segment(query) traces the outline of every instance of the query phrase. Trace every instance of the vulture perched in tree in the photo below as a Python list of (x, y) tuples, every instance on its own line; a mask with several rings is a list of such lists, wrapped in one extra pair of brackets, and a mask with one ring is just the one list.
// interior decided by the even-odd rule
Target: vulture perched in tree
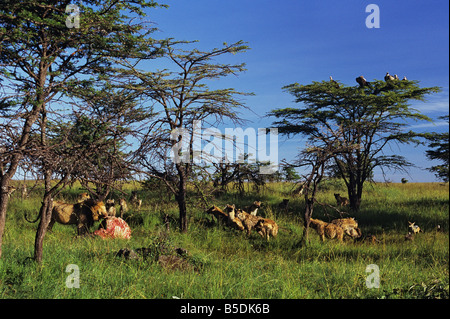
[(329, 76), (330, 80), (330, 82), (336, 86), (337, 87), (339, 87), (339, 84), (331, 77), (333, 76)]
[(405, 75), (402, 80), (407, 81), (407, 77)]
[(395, 79), (392, 75), (389, 74), (389, 72), (387, 72), (384, 78), (386, 82), (390, 80), (391, 81)]
[(395, 80), (399, 80), (399, 78), (397, 74), (395, 74), (394, 77)]
[(362, 76), (360, 76), (356, 78), (356, 82), (361, 86), (359, 87), (369, 86), (369, 82), (367, 82), (365, 78), (363, 77), (365, 76), (360, 75)]

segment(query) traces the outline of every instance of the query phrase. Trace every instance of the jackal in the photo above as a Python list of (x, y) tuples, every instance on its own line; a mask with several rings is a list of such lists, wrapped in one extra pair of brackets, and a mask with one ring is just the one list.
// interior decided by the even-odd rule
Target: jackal
[(408, 221), (409, 225), (408, 227), (411, 228), (412, 232), (413, 230), (413, 235), (414, 235), (420, 232), (423, 232), (418, 225), (415, 225), (415, 222), (412, 222), (412, 223)]

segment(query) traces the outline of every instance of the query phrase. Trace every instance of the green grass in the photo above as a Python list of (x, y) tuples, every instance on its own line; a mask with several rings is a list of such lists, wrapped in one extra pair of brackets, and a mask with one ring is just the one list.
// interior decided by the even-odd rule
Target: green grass
[[(189, 229), (186, 235), (177, 231), (177, 203), (161, 199), (152, 193), (141, 191), (144, 202), (141, 212), (130, 211), (126, 218), (132, 229), (132, 240), (105, 240), (89, 237), (77, 238), (75, 227), (56, 224), (51, 232), (45, 236), (43, 262), (39, 265), (32, 261), (36, 224), (30, 224), (23, 219), (24, 211), (33, 216), (38, 212), (40, 201), (39, 194), (32, 194), (25, 202), (13, 194), (8, 208), (7, 223), (3, 240), (3, 254), (0, 260), (0, 298), (170, 298), (174, 296), (182, 298), (448, 298), (449, 284), (449, 184), (428, 183), (424, 184), (375, 184), (366, 186), (361, 211), (355, 216), (364, 234), (370, 232), (378, 237), (379, 243), (321, 241), (313, 230), (310, 234), (310, 241), (305, 248), (298, 245), (302, 232), (303, 198), (288, 195), (292, 185), (284, 183), (275, 183), (267, 186), (258, 194), (252, 193), (242, 197), (232, 191), (213, 202), (221, 207), (230, 202), (243, 206), (262, 199), (264, 205), (259, 214), (275, 219), (281, 227), (278, 238), (267, 242), (254, 233), (250, 236), (214, 224), (197, 202), (189, 205)], [(141, 260), (128, 260), (114, 256), (121, 248), (157, 247), (161, 243), (187, 249), (196, 270), (165, 270), (152, 258)], [(318, 201), (334, 204), (333, 192), (346, 193), (340, 182), (330, 182), (323, 185)], [(381, 288), (367, 288), (365, 282), (368, 275), (365, 271), (368, 264), (379, 265)], [(66, 288), (66, 278), (71, 275), (65, 271), (68, 264), (77, 264), (80, 271), (80, 288)], [(408, 221), (415, 221), (424, 231), (411, 242), (403, 240), (407, 231)], [(314, 216), (327, 221), (337, 214), (329, 208), (315, 206)], [(164, 235), (165, 227), (160, 214), (161, 209), (170, 214), (170, 235)], [(61, 195), (65, 200), (72, 201), (81, 190), (74, 188)], [(290, 209), (286, 212), (280, 211), (277, 206), (284, 198), (290, 198)], [(439, 223), (443, 229), (442, 233), (435, 230)]]

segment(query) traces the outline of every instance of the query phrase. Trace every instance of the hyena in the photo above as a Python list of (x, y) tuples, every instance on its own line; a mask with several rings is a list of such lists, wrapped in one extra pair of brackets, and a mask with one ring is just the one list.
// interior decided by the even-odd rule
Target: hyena
[(331, 223), (329, 223), (316, 219), (311, 218), (310, 221), (311, 227), (316, 230), (321, 239), (321, 241), (325, 241), (325, 236), (330, 239), (332, 239), (336, 238), (341, 242), (343, 241), (344, 231), (343, 229), (335, 224)]
[(278, 231), (278, 226), (275, 221), (265, 218), (261, 218), (254, 227), (258, 234), (259, 234), (264, 238), (266, 238), (268, 242), (270, 238), (270, 236), (276, 238)]
[(224, 212), (218, 207), (216, 206), (212, 206), (211, 208), (206, 211), (206, 213), (213, 215), (219, 223), (226, 223), (228, 220), (228, 215)]
[(362, 235), (361, 231), (358, 227), (358, 225), (357, 221), (353, 218), (343, 218), (339, 219), (335, 219), (330, 222), (340, 227), (344, 230), (345, 234), (353, 238), (358, 238)]
[(227, 205), (225, 209), (225, 210), (228, 214), (228, 226), (235, 228), (242, 231), (245, 229), (240, 219), (235, 216), (235, 206), (234, 204), (232, 205)]
[(240, 209), (239, 208), (236, 212), (236, 216), (241, 220), (244, 227), (247, 231), (247, 234), (250, 235), (251, 229), (255, 227), (255, 226), (261, 218), (262, 217), (260, 217), (253, 215), (250, 214)]
[(261, 206), (261, 201), (255, 201), (253, 204), (248, 207), (244, 208), (244, 211), (254, 216), (256, 216), (258, 210)]
[(124, 198), (120, 198), (119, 200), (120, 210), (120, 218), (123, 218), (123, 214), (127, 212), (128, 211), (128, 207), (125, 199)]
[(349, 205), (349, 200), (347, 198), (340, 196), (340, 194), (339, 193), (335, 193), (334, 195), (336, 199), (338, 207), (339, 206), (345, 206)]
[(287, 211), (287, 210), (289, 206), (289, 201), (291, 200), (287, 199), (283, 199), (283, 201), (278, 205), (279, 209), (283, 211)]
[(136, 191), (132, 191), (130, 199), (130, 202), (134, 208), (135, 209), (139, 211), (141, 207), (142, 203), (142, 199), (139, 199)]

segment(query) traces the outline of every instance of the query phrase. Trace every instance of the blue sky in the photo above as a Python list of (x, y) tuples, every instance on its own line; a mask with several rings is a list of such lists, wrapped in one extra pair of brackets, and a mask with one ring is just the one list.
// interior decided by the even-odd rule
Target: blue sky
[[(248, 42), (251, 50), (226, 59), (231, 63), (246, 63), (247, 71), (238, 76), (221, 80), (213, 84), (219, 87), (232, 87), (240, 91), (253, 92), (256, 96), (246, 97), (246, 104), (252, 111), (242, 112), (243, 117), (251, 121), (247, 126), (260, 127), (269, 127), (273, 120), (263, 115), (276, 108), (294, 106), (293, 97), (282, 91), (281, 87), (296, 82), (306, 85), (312, 81), (327, 80), (330, 75), (347, 85), (356, 85), (355, 78), (363, 74), (367, 80), (382, 79), (386, 72), (419, 81), (421, 86), (442, 86), (442, 92), (429, 97), (426, 103), (418, 102), (411, 105), (434, 119), (448, 113), (449, 95), (449, 2), (442, 0), (421, 1), (415, 0), (378, 1), (342, 0), (338, 1), (324, 0), (317, 1), (289, 0), (272, 1), (264, 0), (167, 0), (170, 9), (153, 9), (148, 11), (148, 17), (160, 30), (154, 37), (172, 37), (179, 40), (198, 40), (197, 48), (210, 49), (221, 46), (223, 42), (232, 43), (241, 40)], [(393, 147), (385, 152), (401, 154), (419, 167), (410, 170), (410, 174), (391, 172), (386, 178), (397, 183), (403, 176), (412, 182), (423, 182), (436, 181), (433, 174), (423, 169), (436, 164), (427, 160), (424, 154), (427, 147)], [(279, 142), (279, 159), (292, 159), (303, 146), (300, 135), (288, 140), (280, 135)], [(366, 6), (372, 3), (378, 5), (380, 12), (380, 28), (366, 28)], [(417, 131), (448, 131), (448, 124), (438, 120), (435, 124), (425, 123), (410, 123)], [(381, 182), (382, 177), (377, 174), (375, 178)]]

